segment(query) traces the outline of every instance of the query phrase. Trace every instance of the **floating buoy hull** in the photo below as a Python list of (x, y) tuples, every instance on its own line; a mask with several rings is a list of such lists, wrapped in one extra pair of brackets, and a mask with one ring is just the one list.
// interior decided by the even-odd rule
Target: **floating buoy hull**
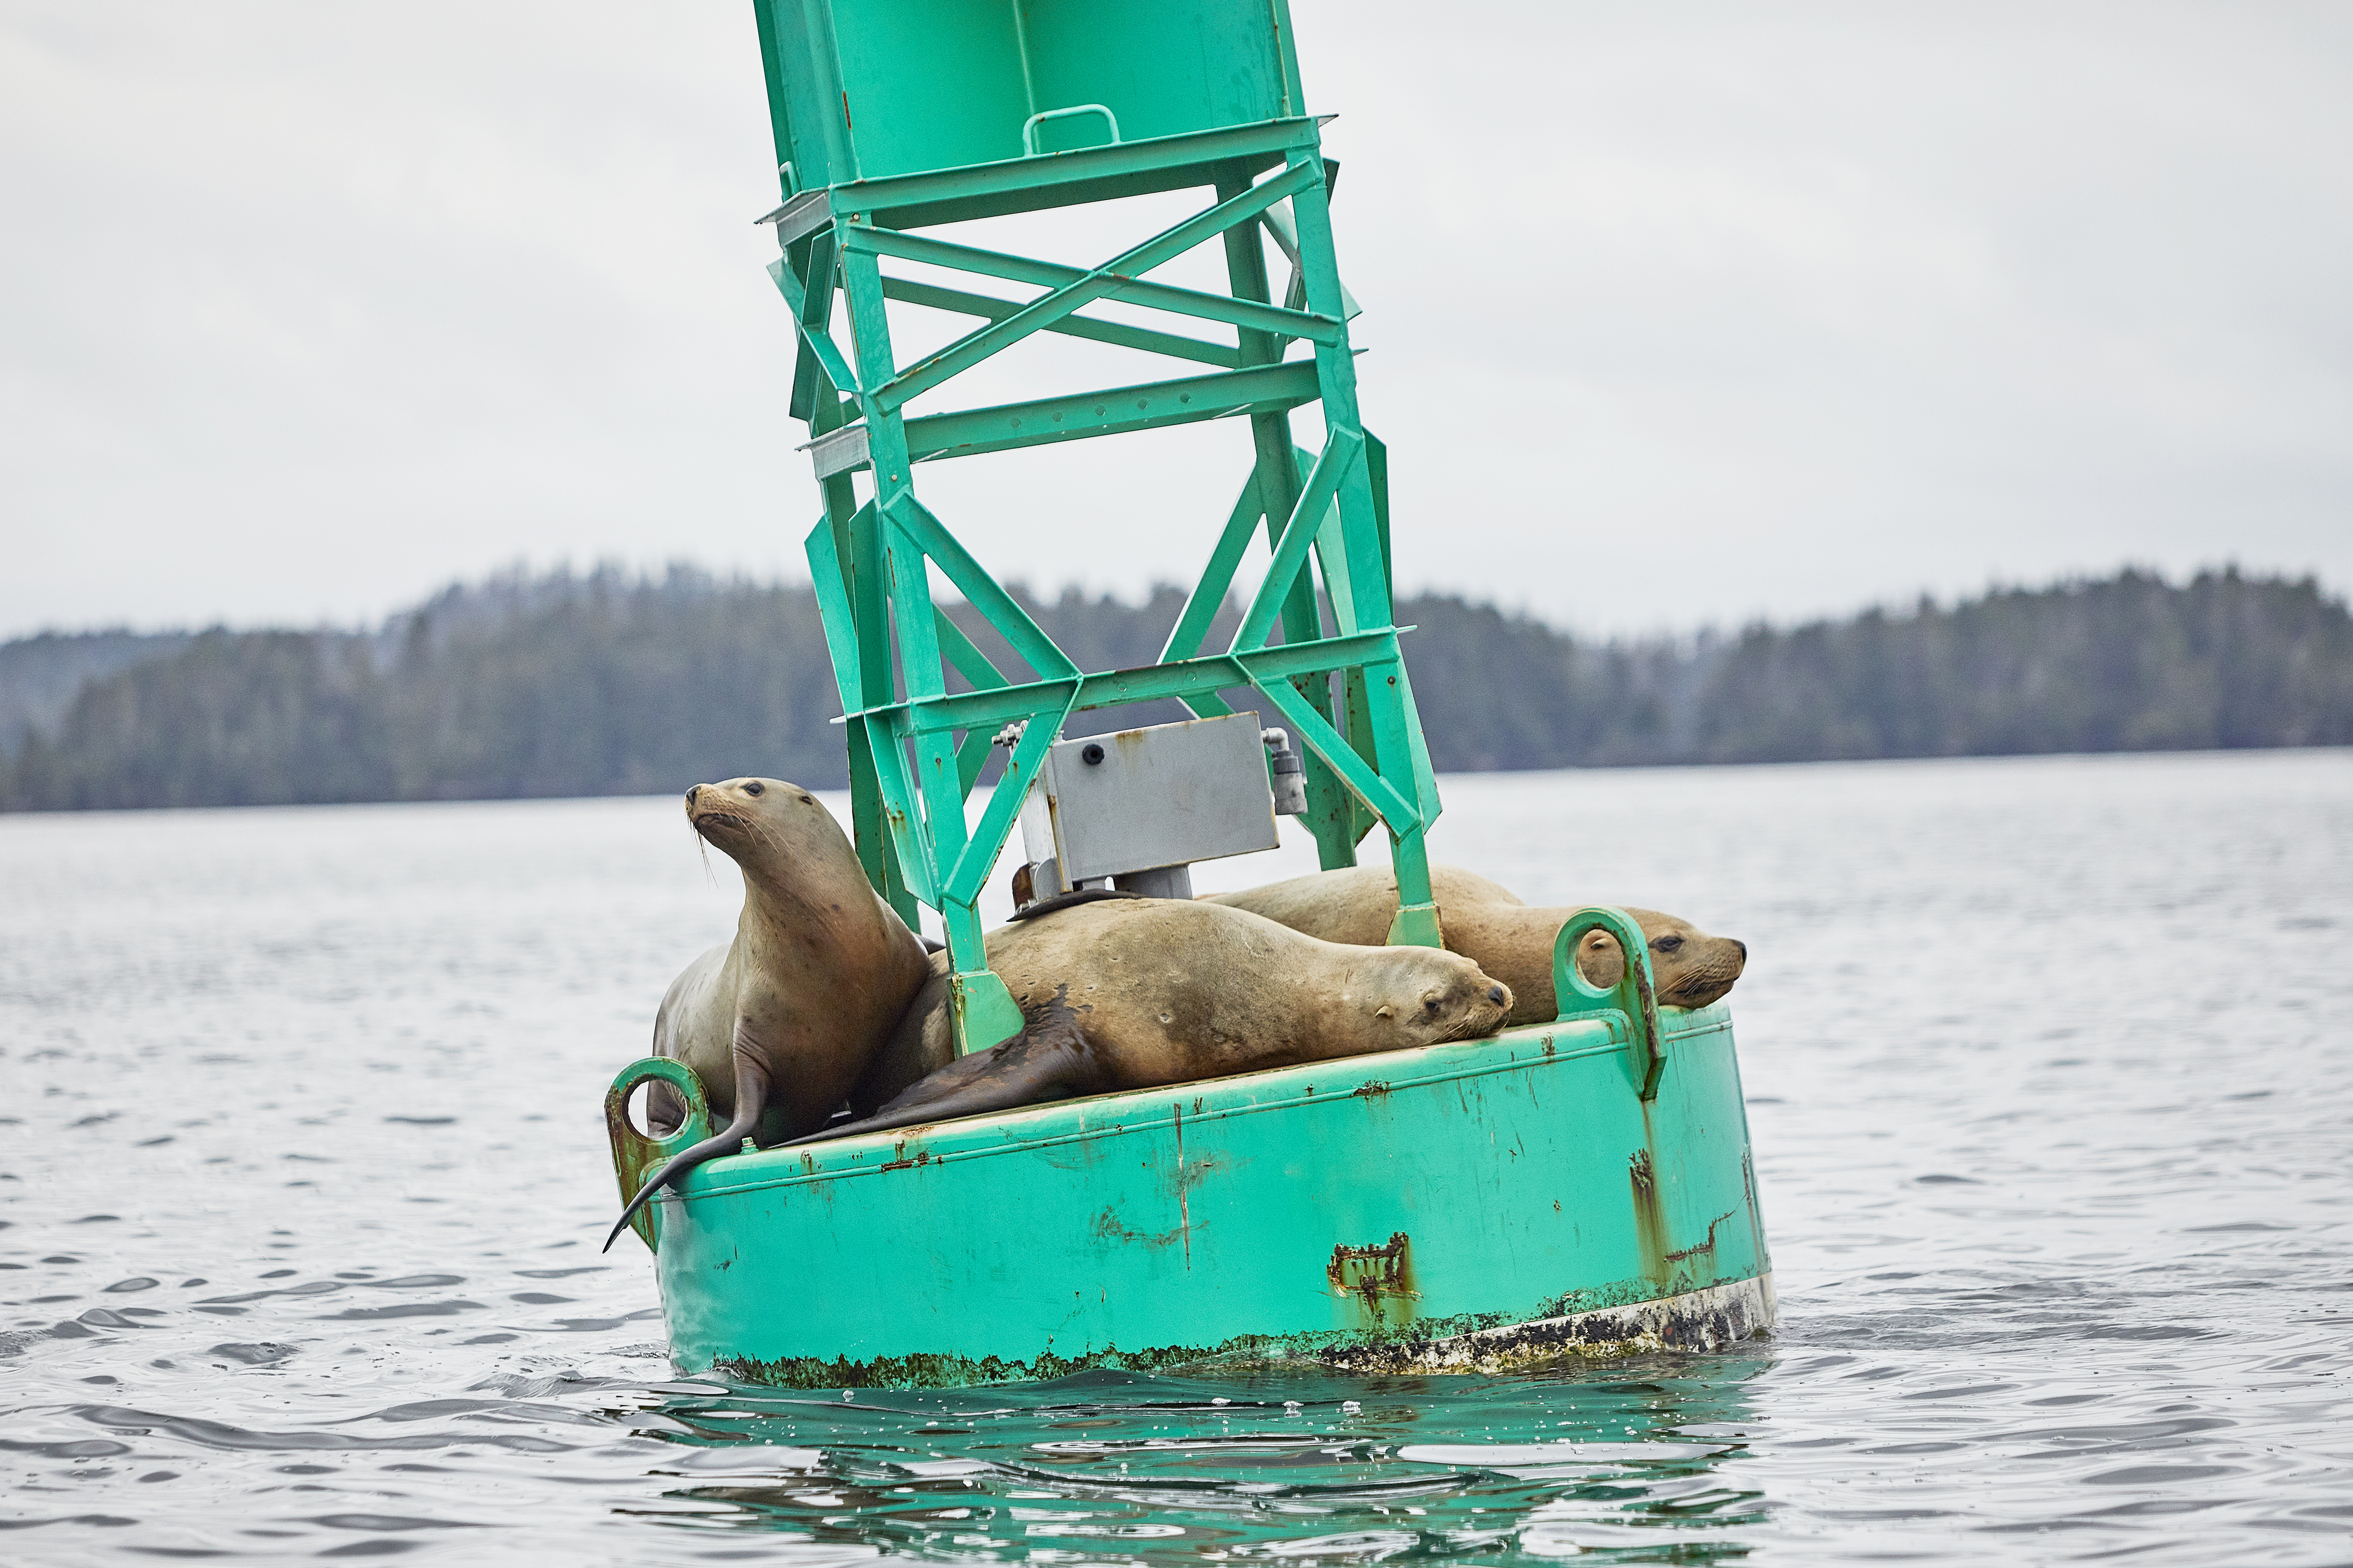
[[(1769, 1330), (1775, 1305), (1727, 1008), (1659, 1009), (1656, 1057), (1612, 1020), (1580, 1019), (1472, 1040), (1102, 1097), (707, 1162), (641, 1213), (637, 1226), (654, 1252), (673, 1360), (682, 1373), (791, 1387), (934, 1386), (1049, 1378), (1094, 1367), (1152, 1371), (1303, 1362), (1357, 1372), (1492, 1373), (1575, 1356), (1727, 1345)], [(699, 1088), (679, 1064), (647, 1058), (617, 1078), (607, 1103), (622, 1192), (709, 1128)], [(672, 1082), (691, 1102), (687, 1124), (668, 1140), (640, 1136), (625, 1114), (628, 1092), (650, 1077)]]

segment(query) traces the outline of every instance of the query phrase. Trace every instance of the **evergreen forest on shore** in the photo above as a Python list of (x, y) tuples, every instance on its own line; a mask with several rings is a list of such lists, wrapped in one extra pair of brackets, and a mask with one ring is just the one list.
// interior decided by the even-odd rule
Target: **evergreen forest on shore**
[[(16, 811), (583, 795), (680, 791), (698, 781), (756, 773), (839, 788), (846, 777), (837, 697), (813, 596), (806, 587), (717, 579), (686, 567), (647, 578), (607, 568), (455, 585), (372, 630), (46, 633), (0, 646), (0, 808)], [(1595, 641), (1451, 595), (1402, 599), (1397, 612), (1430, 749), (1440, 771), (2353, 744), (2353, 617), (2316, 582), (2224, 570), (2175, 584), (2143, 570), (1812, 622), (1683, 637)], [(1069, 589), (1053, 598), (1018, 595), (1049, 633), (1091, 671), (1150, 663), (1183, 603), (1180, 591), (1163, 586), (1139, 605)], [(1071, 734), (1178, 716), (1173, 705), (1073, 716)]]

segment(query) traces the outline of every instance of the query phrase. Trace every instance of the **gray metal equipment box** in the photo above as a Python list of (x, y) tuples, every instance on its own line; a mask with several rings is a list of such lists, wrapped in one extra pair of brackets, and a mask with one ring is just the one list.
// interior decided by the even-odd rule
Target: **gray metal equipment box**
[(1279, 842), (1259, 715), (1244, 712), (1058, 742), (1050, 749), (1020, 816), (1025, 848), (1031, 862), (1056, 861), (1061, 886), (1272, 848)]

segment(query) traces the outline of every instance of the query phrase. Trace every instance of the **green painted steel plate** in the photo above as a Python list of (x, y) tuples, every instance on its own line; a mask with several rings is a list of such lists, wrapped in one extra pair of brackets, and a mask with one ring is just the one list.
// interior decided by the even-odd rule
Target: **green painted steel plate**
[(798, 189), (1300, 116), (1303, 109), (1285, 0), (1167, 0), (1109, 6), (1087, 0), (755, 0), (778, 159), (794, 165)]
[[(1664, 1062), (1654, 1100), (1641, 1099), (1638, 1053), (1608, 1021), (1581, 1019), (1473, 1040), (1113, 1095), (707, 1163), (647, 1210), (674, 1360), (682, 1370), (792, 1386), (936, 1385), (1052, 1376), (1090, 1366), (1163, 1369), (1202, 1362), (1311, 1359), (1343, 1366), (1472, 1370), (1625, 1343), (1718, 1342), (1770, 1326), (1771, 1291), (1729, 1014), (1722, 1003), (1698, 1011), (1660, 1009)], [(621, 1073), (607, 1101), (624, 1193), (670, 1151), (704, 1134), (701, 1111), (670, 1141), (638, 1138), (620, 1113), (629, 1088), (650, 1075), (681, 1081), (678, 1064), (646, 1060)]]

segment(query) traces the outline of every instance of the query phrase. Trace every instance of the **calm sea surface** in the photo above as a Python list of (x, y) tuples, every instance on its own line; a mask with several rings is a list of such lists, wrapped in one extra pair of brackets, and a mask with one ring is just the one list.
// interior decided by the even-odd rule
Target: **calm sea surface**
[[(414, 1562), (976, 1561), (1859, 1561), (2229, 1564), (2353, 1563), (2353, 753), (2340, 752), (1517, 775), (1450, 778), (1436, 848), (1538, 900), (1648, 903), (1749, 942), (1752, 968), (1733, 997), (1783, 1325), (1739, 1353), (1633, 1358), (1539, 1377), (1214, 1381), (1098, 1374), (1020, 1388), (914, 1394), (733, 1394), (669, 1368), (649, 1258), (633, 1239), (597, 1254), (617, 1204), (599, 1113), (608, 1075), (641, 1052), (667, 980), (733, 926), (733, 868), (699, 858), (673, 799), (0, 818), (0, 1562), (402, 1556)], [(1293, 850), (1201, 870), (1204, 887), (1251, 882), (1307, 865)]]

